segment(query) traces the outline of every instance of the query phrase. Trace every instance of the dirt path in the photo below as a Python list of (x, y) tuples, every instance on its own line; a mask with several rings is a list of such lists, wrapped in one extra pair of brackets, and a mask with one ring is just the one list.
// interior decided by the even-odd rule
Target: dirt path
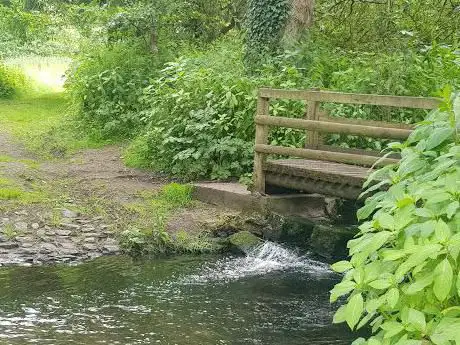
[[(149, 219), (148, 208), (151, 197), (169, 180), (139, 170), (127, 168), (122, 162), (120, 148), (113, 146), (97, 149), (84, 150), (67, 159), (56, 161), (40, 161), (6, 133), (0, 130), (0, 265), (15, 264), (34, 264), (54, 262), (71, 262), (84, 260), (104, 255), (121, 253), (116, 236), (132, 224), (141, 224), (146, 227), (152, 226)], [(189, 232), (198, 232), (205, 224), (226, 216), (232, 213), (209, 205), (195, 204), (195, 206), (178, 210), (168, 221), (167, 230), (172, 233), (181, 230)]]

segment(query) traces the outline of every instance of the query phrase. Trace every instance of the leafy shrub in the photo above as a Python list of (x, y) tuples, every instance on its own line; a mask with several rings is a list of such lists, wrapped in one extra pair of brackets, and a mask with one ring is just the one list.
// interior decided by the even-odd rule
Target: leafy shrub
[(74, 113), (84, 122), (94, 135), (103, 138), (121, 138), (128, 137), (138, 130), (140, 123), (140, 116), (141, 104), (138, 100), (142, 93), (142, 89), (149, 85), (149, 77), (155, 65), (154, 55), (148, 54), (142, 45), (135, 46), (131, 44), (119, 44), (112, 47), (99, 46), (79, 56), (74, 63), (67, 81), (67, 88), (70, 94)]
[(19, 94), (26, 86), (26, 78), (19, 70), (9, 67), (5, 65), (0, 62), (0, 98), (11, 98)]
[[(360, 227), (359, 236), (348, 243), (351, 259), (334, 264), (333, 268), (339, 272), (346, 272), (343, 281), (335, 286), (331, 293), (331, 302), (348, 294), (347, 303), (340, 307), (334, 318), (334, 322), (347, 322), (351, 329), (360, 328), (368, 324), (372, 326), (373, 335), (367, 340), (360, 338), (354, 344), (385, 345), (395, 344), (414, 345), (430, 344), (443, 345), (458, 344), (460, 340), (460, 257), (460, 137), (458, 132), (460, 128), (460, 95), (451, 98), (438, 110), (430, 114), (426, 120), (420, 123), (405, 144), (391, 144), (392, 149), (401, 153), (402, 159), (398, 165), (386, 167), (372, 174), (366, 183), (369, 193), (387, 185), (388, 190), (377, 192), (366, 200), (365, 206), (358, 211), (358, 217), (363, 220), (367, 219)], [(376, 183), (369, 188), (371, 182)]]
[[(115, 44), (113, 48), (98, 48), (78, 60), (68, 84), (76, 111), (96, 136), (115, 139), (137, 136), (125, 155), (125, 161), (131, 165), (145, 167), (190, 179), (199, 178), (225, 179), (240, 176), (252, 171), (254, 131), (253, 119), (256, 109), (256, 96), (258, 87), (299, 88), (316, 87), (342, 91), (422, 96), (432, 96), (445, 84), (460, 86), (459, 54), (453, 47), (433, 46), (420, 51), (369, 53), (346, 51), (333, 47), (320, 36), (314, 36), (292, 51), (285, 51), (282, 55), (259, 67), (257, 73), (247, 74), (243, 62), (243, 41), (238, 35), (230, 34), (216, 42), (204, 52), (187, 52), (186, 56), (163, 65), (161, 56), (149, 54), (144, 44), (132, 47), (123, 43)], [(381, 108), (373, 106), (350, 106), (324, 103), (324, 107), (332, 116), (415, 123), (427, 114), (423, 111)], [(388, 142), (353, 136), (330, 135), (325, 138), (328, 144), (381, 150)], [(291, 129), (273, 128), (269, 138), (271, 144), (300, 147), (305, 143), (305, 132)], [(271, 102), (271, 113), (278, 116), (304, 117), (305, 105), (300, 101), (277, 100)]]
[(159, 194), (159, 199), (164, 202), (171, 207), (184, 207), (190, 204), (192, 200), (192, 185), (187, 185), (175, 183), (171, 183), (164, 186), (161, 190)]

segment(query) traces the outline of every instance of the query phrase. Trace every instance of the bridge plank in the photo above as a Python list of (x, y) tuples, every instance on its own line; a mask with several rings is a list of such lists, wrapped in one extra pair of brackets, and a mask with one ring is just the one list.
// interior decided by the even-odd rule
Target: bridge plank
[(276, 154), (284, 156), (290, 156), (323, 161), (329, 161), (333, 162), (365, 166), (371, 166), (376, 165), (380, 167), (390, 164), (394, 164), (399, 162), (397, 159), (376, 157), (357, 154), (346, 153), (329, 151), (325, 151), (278, 146), (255, 144), (255, 152), (267, 154)]
[(305, 178), (339, 184), (361, 187), (368, 176), (373, 170), (365, 167), (344, 164), (332, 162), (304, 159), (284, 159), (280, 160), (270, 160), (265, 163), (264, 170), (271, 173), (288, 176), (304, 177)]

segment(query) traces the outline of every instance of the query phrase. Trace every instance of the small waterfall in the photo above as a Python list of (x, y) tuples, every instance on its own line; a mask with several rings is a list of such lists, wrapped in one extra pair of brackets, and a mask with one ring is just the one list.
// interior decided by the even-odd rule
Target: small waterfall
[(332, 273), (327, 264), (307, 258), (309, 257), (299, 255), (294, 251), (272, 242), (268, 241), (264, 243), (248, 252), (245, 257), (231, 257), (222, 259), (211, 265), (204, 266), (198, 274), (188, 276), (183, 279), (183, 283), (201, 283), (221, 281), (226, 282), (240, 279), (245, 277), (263, 275), (275, 271), (280, 271), (295, 270), (315, 274), (328, 274)]

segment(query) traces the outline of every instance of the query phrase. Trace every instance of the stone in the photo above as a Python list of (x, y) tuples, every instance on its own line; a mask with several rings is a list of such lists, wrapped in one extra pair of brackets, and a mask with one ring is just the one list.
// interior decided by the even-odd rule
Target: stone
[(80, 226), (76, 224), (66, 223), (62, 223), (60, 224), (62, 227), (78, 230), (80, 229)]
[(104, 245), (103, 248), (106, 253), (111, 254), (116, 254), (120, 252), (120, 249), (118, 245)]
[(311, 237), (315, 224), (308, 220), (302, 217), (288, 217), (284, 219), (279, 232), (279, 237), (277, 240), (287, 243), (295, 245), (298, 247), (303, 248), (307, 247), (310, 241)]
[(40, 228), (40, 225), (37, 223), (32, 223), (31, 228), (32, 226), (32, 229), (36, 230)]
[(36, 231), (36, 235), (40, 237), (45, 236), (46, 234), (46, 233), (45, 229), (40, 229)]
[(98, 249), (97, 245), (92, 243), (86, 243), (82, 246), (84, 250), (89, 251), (94, 251)]
[(234, 247), (243, 252), (246, 252), (252, 248), (256, 247), (262, 243), (261, 239), (250, 232), (248, 231), (242, 231), (229, 236), (228, 239), (229, 243)]
[(18, 246), (20, 245), (16, 242), (8, 241), (9, 242), (4, 242), (0, 243), (0, 249), (12, 249), (20, 247)]
[(348, 253), (347, 246), (347, 242), (353, 238), (357, 232), (357, 229), (352, 227), (347, 228), (345, 227), (338, 227), (330, 225), (319, 225), (319, 224), (314, 227), (310, 242), (312, 250), (317, 254), (328, 259), (342, 259), (347, 257)]
[(54, 244), (49, 243), (45, 243), (41, 245), (40, 248), (39, 252), (43, 254), (51, 253), (55, 253), (58, 249)]
[(59, 229), (55, 231), (56, 235), (61, 236), (70, 236), (72, 232), (69, 230), (63, 230)]
[(61, 213), (62, 215), (62, 217), (67, 218), (77, 218), (79, 214), (78, 213), (67, 209), (63, 209)]
[(14, 228), (19, 231), (24, 231), (28, 229), (28, 224), (24, 222), (18, 222), (14, 224)]
[(86, 237), (84, 240), (84, 242), (90, 243), (94, 243), (96, 242), (96, 238), (94, 237)]

